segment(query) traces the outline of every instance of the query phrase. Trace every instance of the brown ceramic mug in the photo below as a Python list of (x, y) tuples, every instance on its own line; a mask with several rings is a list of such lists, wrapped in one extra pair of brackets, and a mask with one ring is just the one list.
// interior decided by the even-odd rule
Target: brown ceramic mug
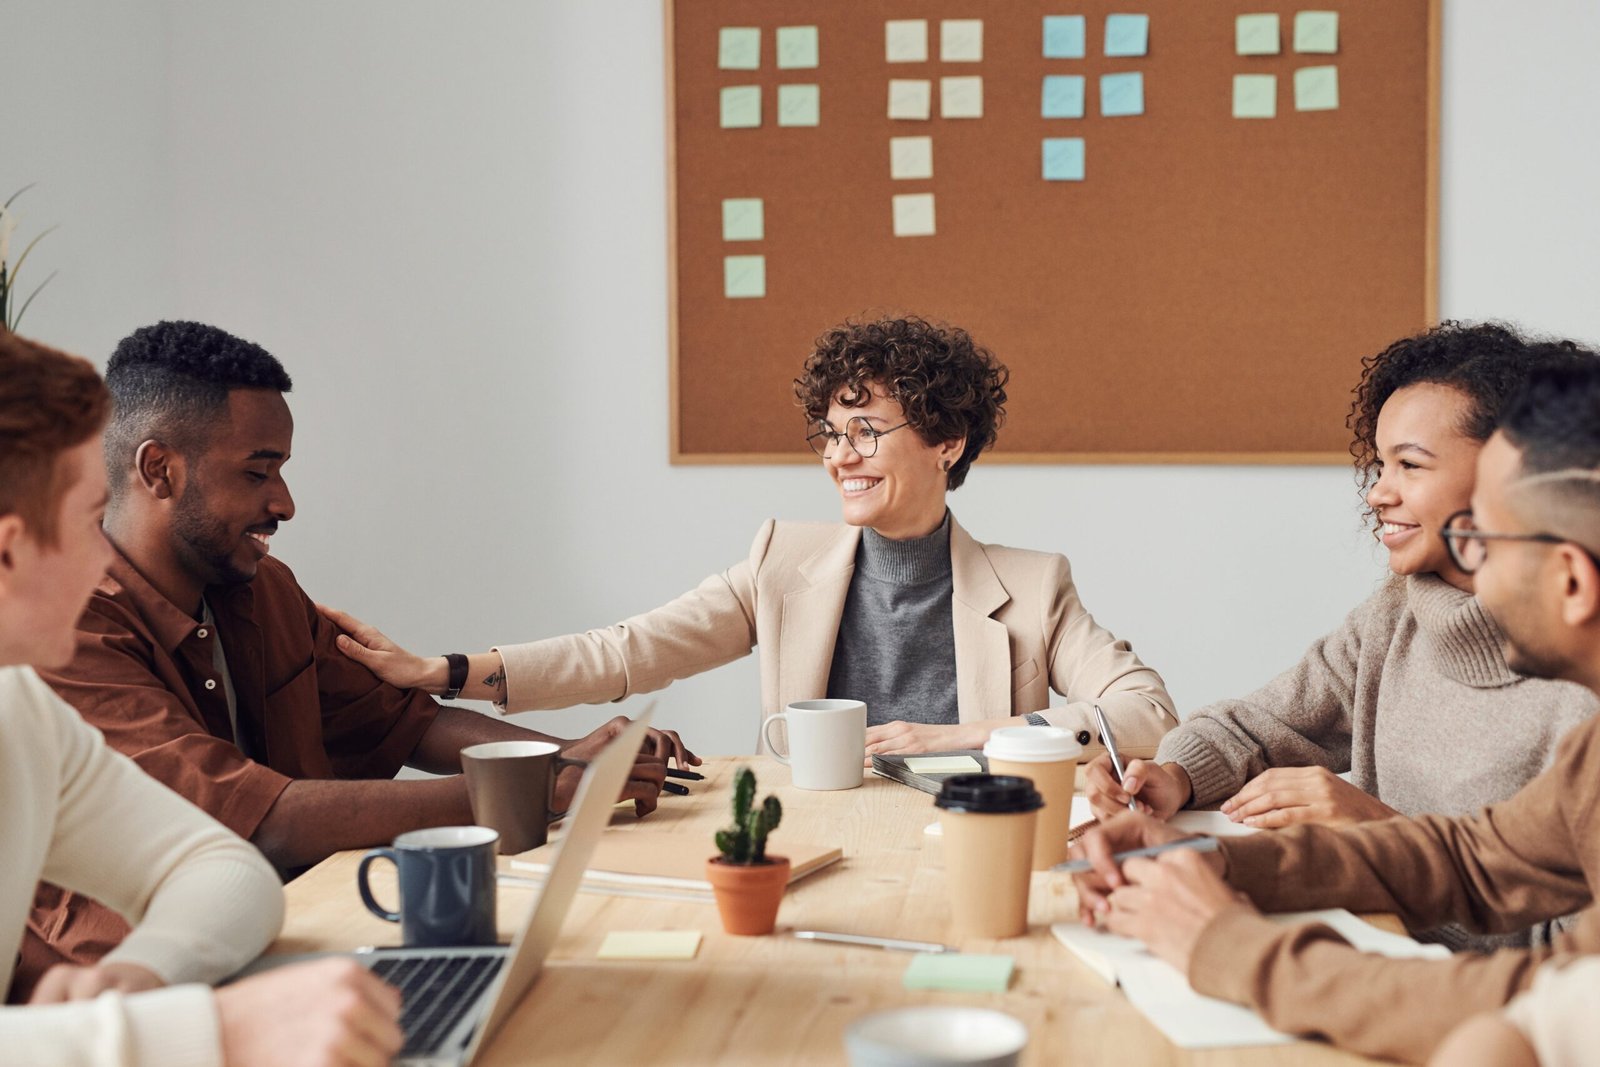
[(544, 845), (548, 839), (548, 826), (568, 813), (553, 810), (557, 774), (567, 766), (587, 767), (587, 762), (562, 756), (558, 744), (539, 741), (501, 741), (464, 747), (460, 754), (475, 823), (499, 832), (499, 853), (516, 854)]

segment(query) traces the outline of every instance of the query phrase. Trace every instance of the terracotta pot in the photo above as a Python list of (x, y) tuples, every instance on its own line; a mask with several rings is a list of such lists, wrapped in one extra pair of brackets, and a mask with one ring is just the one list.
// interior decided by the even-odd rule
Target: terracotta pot
[(724, 929), (727, 933), (737, 935), (765, 935), (773, 931), (779, 906), (789, 880), (790, 862), (787, 857), (769, 856), (764, 863), (747, 865), (724, 863), (720, 857), (712, 857), (706, 863), (706, 876), (712, 886)]

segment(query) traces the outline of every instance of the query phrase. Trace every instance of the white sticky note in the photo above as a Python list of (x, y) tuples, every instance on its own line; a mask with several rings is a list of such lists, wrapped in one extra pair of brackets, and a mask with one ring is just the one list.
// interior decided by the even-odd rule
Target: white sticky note
[(722, 200), (722, 235), (724, 241), (764, 240), (764, 204), (761, 198), (730, 198)]
[(820, 124), (820, 89), (816, 84), (785, 84), (778, 87), (777, 111), (778, 115), (777, 124), (781, 127), (814, 127)]
[(1276, 116), (1276, 90), (1277, 80), (1275, 75), (1253, 75), (1235, 74), (1233, 81), (1233, 117), (1237, 119), (1270, 119)]
[(940, 78), (941, 102), (941, 118), (981, 118), (983, 114), (983, 80), (981, 76), (957, 76)]
[(1335, 11), (1317, 11), (1307, 10), (1296, 13), (1294, 28), (1294, 50), (1298, 53), (1333, 54), (1338, 52), (1338, 38), (1339, 14)]
[(1244, 14), (1236, 16), (1236, 55), (1275, 55), (1281, 52), (1279, 15), (1273, 14)]
[(888, 84), (888, 115), (889, 119), (912, 120), (928, 120), (931, 116), (931, 81), (923, 79), (891, 79)]
[(722, 27), (719, 33), (719, 54), (718, 65), (720, 69), (743, 70), (754, 70), (759, 68), (760, 32), (759, 28), (743, 27)]
[(813, 25), (780, 27), (776, 32), (776, 61), (778, 69), (811, 69), (819, 66), (818, 28)]
[(898, 237), (926, 236), (935, 235), (935, 214), (934, 195), (929, 193), (895, 195), (892, 199), (894, 235)]
[(908, 770), (915, 774), (944, 774), (981, 773), (983, 768), (972, 756), (942, 756), (940, 757), (908, 757), (905, 761)]
[(886, 60), (891, 63), (904, 62), (926, 62), (928, 58), (928, 22), (923, 19), (908, 20), (889, 20), (885, 24)]
[(983, 22), (979, 19), (946, 19), (941, 21), (940, 56), (942, 62), (981, 62), (983, 50)]
[(1339, 109), (1338, 69), (1334, 65), (1300, 68), (1294, 74), (1295, 107), (1297, 111), (1322, 111)]
[(891, 178), (897, 180), (931, 179), (933, 175), (932, 148), (932, 138), (928, 136), (890, 138)]
[(598, 959), (685, 960), (694, 959), (702, 939), (701, 931), (611, 931), (606, 936), (597, 954)]
[(761, 255), (724, 256), (725, 298), (760, 298), (766, 296), (765, 275), (765, 257)]
[(722, 88), (720, 94), (720, 123), (723, 128), (758, 128), (761, 123), (761, 86), (728, 86)]

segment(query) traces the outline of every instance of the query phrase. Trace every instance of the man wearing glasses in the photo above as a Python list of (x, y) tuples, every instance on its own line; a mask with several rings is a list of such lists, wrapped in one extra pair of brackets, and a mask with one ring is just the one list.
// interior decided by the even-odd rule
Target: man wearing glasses
[[(1415, 1062), (1425, 1059), (1451, 1028), (1471, 1015), (1498, 1008), (1528, 986), (1542, 963), (1600, 953), (1600, 911), (1593, 906), (1593, 887), (1600, 884), (1600, 719), (1590, 719), (1564, 738), (1553, 765), (1512, 798), (1471, 818), (1402, 817), (1345, 828), (1307, 826), (1223, 841), (1215, 854), (1176, 850), (1157, 860), (1112, 861), (1112, 853), (1186, 836), (1142, 814), (1121, 815), (1075, 847), (1095, 868), (1076, 879), (1084, 918), (1145, 942), (1153, 952), (1183, 971), (1198, 992), (1251, 1006), (1280, 1031), (1321, 1036), (1362, 1053)], [(1506, 634), (1508, 663), (1531, 675), (1572, 680), (1600, 693), (1600, 355), (1577, 351), (1571, 362), (1537, 371), (1480, 455), (1472, 511), (1452, 518), (1444, 533), (1457, 566), (1475, 576), (1475, 593)], [(1398, 914), (1414, 930), (1454, 921), (1484, 931), (1510, 930), (1587, 908), (1552, 948), (1458, 955), (1444, 961), (1396, 960), (1361, 954), (1323, 925), (1281, 926), (1259, 913), (1331, 907)]]

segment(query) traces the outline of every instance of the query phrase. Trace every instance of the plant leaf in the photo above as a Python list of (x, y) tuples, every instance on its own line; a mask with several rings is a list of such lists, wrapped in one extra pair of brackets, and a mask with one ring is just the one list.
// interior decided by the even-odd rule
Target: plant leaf
[(0, 207), (9, 208), (12, 203), (24, 193), (35, 186), (38, 182), (31, 182), (18, 190), (8, 199)]
[(52, 272), (29, 296), (17, 313), (9, 328), (14, 332), (16, 327), (21, 321), (26, 311), (40, 291), (56, 276), (58, 272)]
[(10, 274), (10, 285), (14, 287), (22, 266), (35, 246), (46, 236), (60, 226), (56, 225), (46, 229), (36, 236), (26, 247), (12, 268)]

